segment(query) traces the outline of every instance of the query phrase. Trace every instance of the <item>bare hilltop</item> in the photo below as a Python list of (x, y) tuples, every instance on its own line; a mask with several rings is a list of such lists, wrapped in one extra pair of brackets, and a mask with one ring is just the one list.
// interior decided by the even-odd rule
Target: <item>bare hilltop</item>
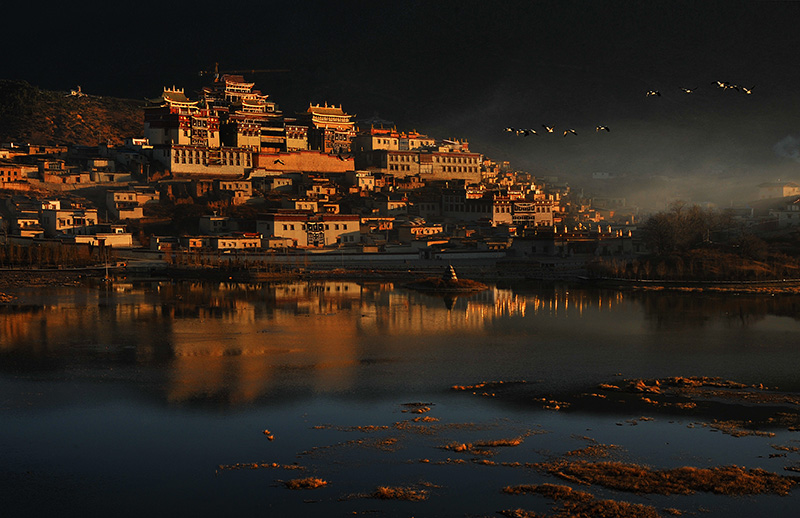
[(0, 80), (0, 141), (25, 142), (48, 145), (69, 144), (95, 146), (99, 143), (120, 144), (128, 137), (142, 134), (144, 101), (98, 96), (85, 93), (78, 87), (70, 91), (54, 91), (42, 90), (24, 81)]

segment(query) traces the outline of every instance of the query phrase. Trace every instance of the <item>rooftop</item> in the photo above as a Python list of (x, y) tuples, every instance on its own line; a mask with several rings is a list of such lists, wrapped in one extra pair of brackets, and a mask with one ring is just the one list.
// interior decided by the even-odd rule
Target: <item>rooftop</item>
[(337, 106), (333, 105), (329, 106), (326, 102), (324, 106), (318, 105), (312, 105), (310, 104), (308, 110), (307, 108), (307, 113), (315, 114), (334, 115), (342, 116), (346, 117), (350, 117), (350, 115), (344, 112), (341, 106)]

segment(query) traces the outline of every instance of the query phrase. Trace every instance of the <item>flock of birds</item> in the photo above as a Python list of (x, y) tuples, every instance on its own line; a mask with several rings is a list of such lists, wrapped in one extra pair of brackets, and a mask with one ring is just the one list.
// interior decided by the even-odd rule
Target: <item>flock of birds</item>
[[(715, 81), (711, 83), (722, 90), (732, 89), (743, 93), (749, 95), (753, 93), (754, 86), (748, 88), (732, 83), (720, 81)], [(504, 131), (509, 133), (513, 133), (517, 136), (521, 136), (526, 137), (530, 135), (538, 135), (537, 130), (530, 128), (522, 128), (506, 127)], [(541, 125), (545, 129), (544, 133), (555, 133), (555, 125)], [(573, 135), (577, 135), (577, 131), (573, 128), (568, 128), (563, 131), (563, 136)], [(661, 93), (657, 90), (649, 90), (644, 94), (648, 97), (655, 96), (660, 97)], [(610, 132), (610, 127), (603, 125), (597, 125), (594, 131), (599, 132), (603, 131)], [(686, 94), (693, 94), (698, 88), (686, 88), (682, 87), (680, 90)]]
[[(538, 135), (537, 131), (531, 128), (523, 129), (508, 127), (504, 131), (514, 133), (518, 136)], [(573, 128), (568, 128), (563, 132), (563, 136), (567, 136), (569, 134), (577, 135), (577, 131)], [(546, 133), (555, 133), (555, 126), (542, 125)], [(596, 127), (596, 132), (603, 131), (610, 132), (610, 129), (606, 126), (600, 125)]]

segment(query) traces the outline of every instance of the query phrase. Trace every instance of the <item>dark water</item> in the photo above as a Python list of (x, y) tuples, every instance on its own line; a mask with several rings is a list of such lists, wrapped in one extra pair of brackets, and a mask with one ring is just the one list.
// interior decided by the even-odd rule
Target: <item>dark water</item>
[[(605, 291), (555, 285), (496, 289), (451, 301), (384, 284), (331, 282), (265, 285), (174, 284), (116, 285), (112, 291), (92, 287), (22, 291), (14, 303), (0, 307), (0, 496), (5, 516), (136, 516), (257, 514), (270, 516), (495, 516), (498, 510), (520, 508), (546, 513), (553, 503), (541, 497), (503, 495), (506, 484), (566, 482), (531, 469), (474, 463), (471, 456), (441, 449), (446, 443), (524, 437), (521, 446), (498, 449), (493, 462), (539, 462), (588, 445), (590, 440), (620, 446), (615, 459), (657, 467), (741, 465), (786, 474), (783, 467), (800, 465), (800, 434), (777, 428), (773, 437), (735, 437), (717, 432), (688, 417), (653, 414), (647, 421), (622, 409), (601, 412), (545, 410), (534, 398), (578, 393), (626, 377), (713, 376), (800, 393), (800, 297), (676, 294)], [(594, 487), (579, 487), (597, 496), (711, 516), (792, 516), (799, 503), (796, 490), (790, 496), (636, 495)], [(526, 397), (510, 400), (451, 390), (452, 386), (491, 381), (525, 381)], [(426, 501), (414, 502), (353, 498), (383, 485), (424, 487), (430, 494)], [(281, 481), (317, 475), (330, 483), (319, 490), (291, 491)], [(394, 425), (420, 416), (406, 403), (426, 403), (436, 421), (410, 429)], [(303, 471), (275, 468), (229, 470), (218, 466), (253, 462), (303, 466)], [(791, 448), (784, 457), (772, 456), (777, 445)], [(441, 463), (449, 458), (465, 459), (463, 464)]]

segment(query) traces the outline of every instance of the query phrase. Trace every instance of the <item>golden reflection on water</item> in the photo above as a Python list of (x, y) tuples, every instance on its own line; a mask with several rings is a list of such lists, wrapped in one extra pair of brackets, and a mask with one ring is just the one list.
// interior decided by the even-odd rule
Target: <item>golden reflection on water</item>
[(21, 346), (32, 352), (61, 347), (72, 338), (113, 344), (121, 338), (119, 331), (140, 331), (159, 322), (168, 328), (175, 356), (216, 356), (274, 354), (274, 342), (263, 335), (278, 328), (295, 337), (294, 345), (304, 348), (311, 344), (338, 342), (352, 337), (354, 333), (388, 333), (411, 334), (447, 332), (458, 330), (482, 331), (494, 320), (528, 315), (581, 316), (586, 309), (611, 310), (624, 301), (623, 292), (596, 293), (555, 288), (542, 293), (519, 294), (509, 289), (491, 288), (482, 292), (449, 300), (402, 289), (390, 283), (366, 285), (350, 282), (322, 282), (264, 286), (259, 285), (190, 283), (137, 287), (132, 284), (118, 284), (112, 294), (89, 290), (81, 293), (81, 297), (62, 297), (60, 293), (42, 292), (29, 304), (5, 305), (0, 312), (0, 349), (13, 350)]
[[(525, 294), (494, 287), (473, 295), (449, 299), (412, 292), (389, 283), (362, 284), (351, 282), (303, 282), (275, 285), (188, 282), (151, 285), (115, 284), (111, 291), (86, 289), (82, 291), (36, 292), (26, 293), (26, 302), (0, 309), (0, 355), (51, 358), (108, 357), (116, 362), (122, 349), (133, 350), (132, 363), (169, 362), (166, 399), (173, 402), (219, 397), (233, 404), (251, 401), (283, 384), (292, 373), (302, 373), (305, 389), (323, 391), (351, 389), (369, 349), (389, 336), (425, 337), (462, 333), (478, 335), (490, 332), (498, 321), (535, 315), (571, 317), (582, 315), (585, 309), (610, 310), (623, 301), (623, 293), (575, 291), (557, 288)], [(402, 343), (405, 351), (421, 346), (421, 341), (410, 339)]]

